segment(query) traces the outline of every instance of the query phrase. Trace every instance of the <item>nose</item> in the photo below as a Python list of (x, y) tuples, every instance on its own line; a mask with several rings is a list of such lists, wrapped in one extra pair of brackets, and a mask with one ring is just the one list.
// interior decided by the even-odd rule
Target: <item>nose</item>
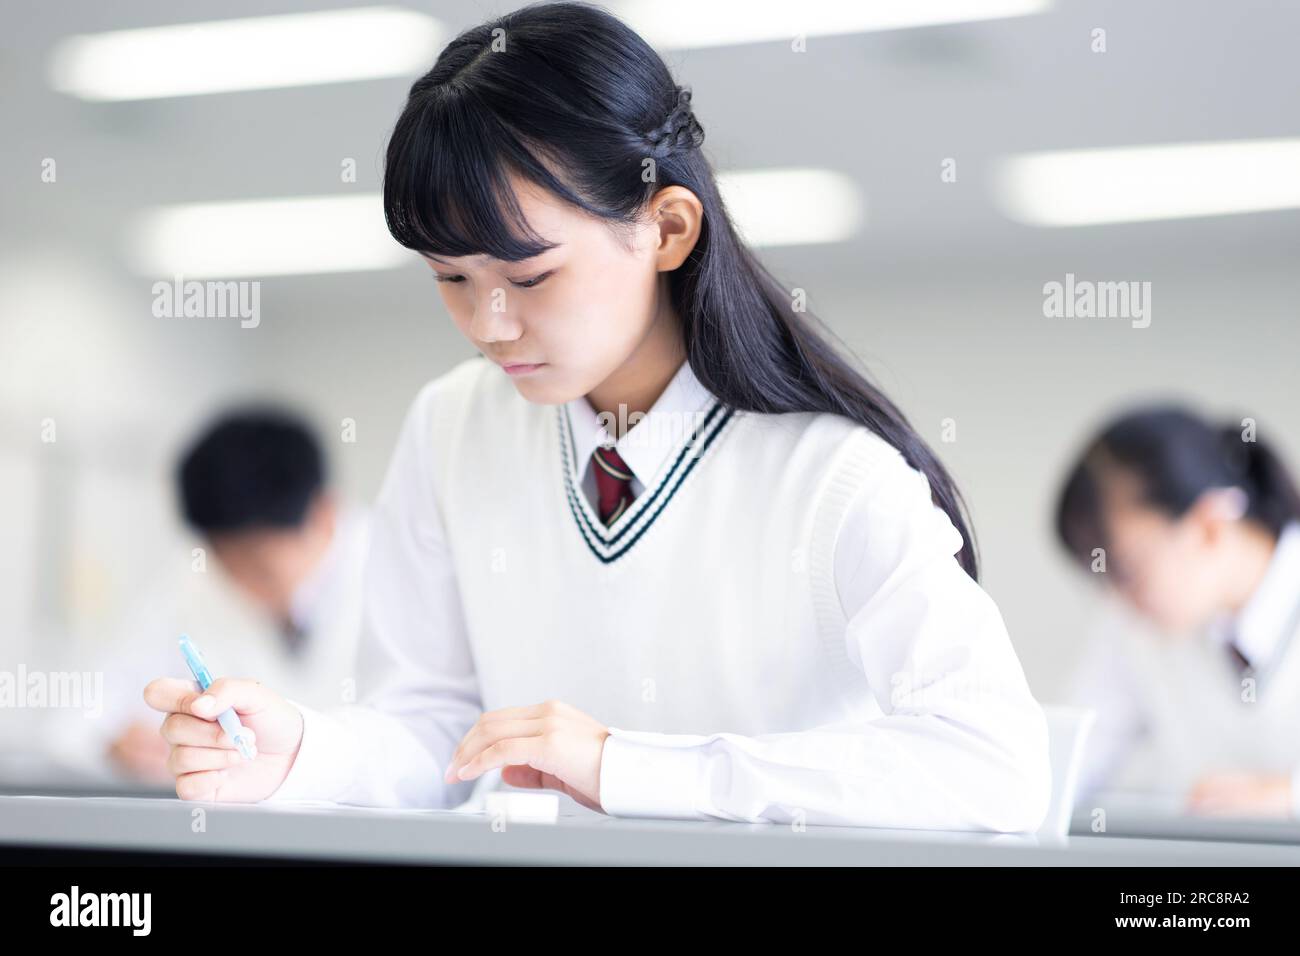
[(506, 292), (503, 288), (486, 289), (484, 294), (476, 299), (470, 325), (471, 334), (477, 340), (483, 342), (512, 341), (520, 336), (523, 327), (510, 307)]

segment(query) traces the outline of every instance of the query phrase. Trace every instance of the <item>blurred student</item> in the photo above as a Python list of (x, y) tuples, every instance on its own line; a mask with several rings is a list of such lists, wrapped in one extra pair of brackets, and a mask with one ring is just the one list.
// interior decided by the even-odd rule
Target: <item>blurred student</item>
[(169, 748), (159, 733), (160, 717), (143, 703), (140, 689), (159, 672), (189, 678), (176, 645), (180, 632), (193, 636), (216, 674), (250, 673), (284, 686), (324, 707), (346, 703), (361, 616), (361, 579), (368, 543), (368, 517), (361, 508), (343, 507), (328, 486), (323, 452), (309, 428), (289, 413), (271, 408), (246, 408), (227, 413), (209, 426), (184, 453), (176, 473), (181, 510), (187, 525), (200, 536), (202, 546), (159, 585), (135, 616), (136, 631), (125, 646), (111, 648), (111, 660), (104, 665), (107, 703), (102, 725), (108, 736), (108, 755), (114, 767), (135, 778), (170, 781), (166, 763)]
[(1074, 680), (1074, 700), (1099, 709), (1081, 788), (1137, 788), (1181, 796), (1188, 811), (1281, 817), (1300, 815), (1300, 596), (1300, 501), (1293, 478), (1273, 450), (1236, 423), (1215, 424), (1179, 407), (1148, 407), (1123, 415), (1094, 438), (1069, 474), (1058, 503), (1056, 522), (1060, 541), (1114, 598)]

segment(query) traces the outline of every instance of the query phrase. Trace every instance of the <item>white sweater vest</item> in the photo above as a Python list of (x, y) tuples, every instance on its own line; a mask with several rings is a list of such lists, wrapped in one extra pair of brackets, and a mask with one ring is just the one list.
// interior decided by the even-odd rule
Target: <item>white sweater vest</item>
[(1203, 634), (1180, 640), (1163, 639), (1146, 633), (1129, 635), (1122, 649), (1129, 654), (1134, 683), (1141, 694), (1147, 736), (1135, 748), (1110, 786), (1185, 793), (1203, 774), (1219, 771), (1243, 771), (1290, 774), (1300, 769), (1300, 637), (1293, 624), (1275, 661), (1259, 672), (1235, 673), (1225, 650)]
[[(797, 731), (830, 722), (881, 716), (863, 673), (848, 660), (846, 623), (833, 578), (833, 549), (842, 518), (869, 470), (898, 451), (871, 432), (840, 416), (820, 413), (754, 414), (714, 406), (693, 439), (688, 434), (614, 527), (606, 530), (569, 474), (569, 444), (562, 406), (533, 404), (519, 395), (508, 378), (481, 356), (462, 362), (437, 381), (430, 440), (437, 501), (458, 582), (485, 710), (559, 698), (613, 726), (670, 733), (732, 732), (748, 735)], [(684, 690), (699, 685), (703, 674), (714, 691), (705, 699)], [(528, 634), (527, 641), (495, 639), (495, 635)]]

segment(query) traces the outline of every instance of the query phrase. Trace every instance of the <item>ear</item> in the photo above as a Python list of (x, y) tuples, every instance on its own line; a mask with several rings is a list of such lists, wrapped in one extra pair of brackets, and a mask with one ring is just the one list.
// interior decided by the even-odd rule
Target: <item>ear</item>
[(1185, 517), (1192, 522), (1202, 540), (1209, 545), (1215, 545), (1222, 541), (1224, 536), (1245, 515), (1248, 502), (1244, 491), (1237, 487), (1208, 488), (1200, 494)]
[(332, 537), (335, 530), (338, 508), (336, 499), (332, 491), (328, 489), (319, 491), (309, 508), (309, 525), (314, 529), (320, 530), (328, 537)]
[(703, 214), (702, 203), (692, 191), (680, 186), (670, 186), (660, 190), (652, 197), (649, 204), (650, 216), (659, 229), (659, 242), (656, 252), (656, 267), (659, 272), (668, 272), (680, 267), (694, 249), (701, 233)]

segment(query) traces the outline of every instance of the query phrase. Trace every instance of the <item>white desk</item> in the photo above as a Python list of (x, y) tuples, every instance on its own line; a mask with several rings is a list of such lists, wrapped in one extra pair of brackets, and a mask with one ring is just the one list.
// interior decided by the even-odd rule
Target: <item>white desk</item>
[[(1070, 828), (1071, 834), (1185, 840), (1220, 841), (1243, 843), (1270, 843), (1300, 845), (1300, 821), (1185, 814), (1181, 812), (1182, 798), (1165, 795), (1127, 791), (1109, 791), (1085, 798), (1075, 809)], [(1104, 820), (1105, 833), (1094, 833), (1094, 820)], [(1104, 817), (1096, 814), (1096, 810), (1104, 810)]]
[[(168, 799), (100, 797), (0, 796), (0, 845), (74, 849), (388, 863), (619, 865), (748, 865), (1177, 866), (1300, 865), (1300, 846), (1087, 836), (1072, 837), (1065, 846), (1041, 846), (1032, 836), (812, 826), (799, 833), (784, 825), (626, 819), (597, 816), (562, 816), (557, 824), (512, 824), (495, 831), (487, 817), (450, 811), (386, 810), (346, 807), (208, 804)], [(194, 832), (195, 811), (202, 811), (205, 831)]]

